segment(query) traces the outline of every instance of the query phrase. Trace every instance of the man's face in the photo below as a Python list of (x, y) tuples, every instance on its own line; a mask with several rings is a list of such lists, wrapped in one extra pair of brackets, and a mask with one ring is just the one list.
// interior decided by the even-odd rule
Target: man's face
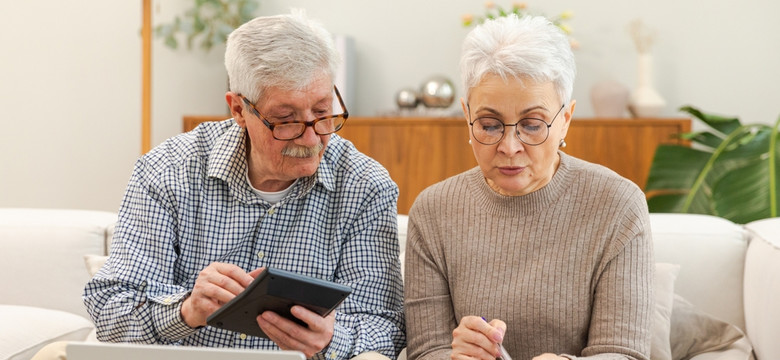
[[(246, 128), (250, 140), (247, 149), (250, 181), (255, 188), (265, 191), (279, 191), (290, 185), (295, 179), (313, 175), (316, 171), (331, 135), (317, 135), (311, 127), (307, 127), (301, 136), (292, 140), (276, 140), (271, 131), (247, 104), (240, 102), (237, 97), (232, 105), (229, 92), (228, 101), (239, 126)], [(333, 85), (329, 76), (320, 76), (305, 88), (298, 90), (287, 90), (275, 87), (265, 88), (262, 96), (255, 104), (257, 110), (271, 124), (287, 121), (309, 121), (319, 117), (333, 114)], [(235, 102), (242, 104), (240, 115), (236, 113)]]

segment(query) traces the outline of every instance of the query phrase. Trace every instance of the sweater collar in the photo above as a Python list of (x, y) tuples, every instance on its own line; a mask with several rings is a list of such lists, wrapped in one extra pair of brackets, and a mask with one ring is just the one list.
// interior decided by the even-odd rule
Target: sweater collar
[(468, 181), (477, 202), (486, 211), (498, 215), (526, 215), (539, 213), (547, 209), (556, 201), (565, 194), (572, 177), (574, 163), (571, 157), (562, 151), (558, 151), (561, 161), (550, 182), (534, 192), (520, 196), (508, 196), (499, 194), (490, 188), (480, 168), (476, 167), (467, 172)]

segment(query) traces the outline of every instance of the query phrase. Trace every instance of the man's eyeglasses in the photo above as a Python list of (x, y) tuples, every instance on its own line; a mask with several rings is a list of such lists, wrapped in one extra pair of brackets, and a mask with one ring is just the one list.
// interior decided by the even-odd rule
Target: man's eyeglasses
[(515, 127), (515, 134), (520, 141), (527, 145), (534, 146), (539, 145), (546, 141), (549, 135), (549, 129), (566, 104), (564, 103), (548, 125), (544, 120), (536, 118), (524, 118), (513, 124), (504, 124), (501, 120), (491, 117), (481, 117), (471, 122), (471, 115), (469, 105), (467, 104), (472, 135), (473, 135), (475, 140), (484, 145), (492, 145), (501, 141), (504, 136), (505, 131), (505, 127)]
[(339, 131), (343, 126), (349, 115), (342, 98), (335, 84), (334, 89), (343, 113), (319, 117), (309, 121), (302, 121), (296, 120), (288, 121), (270, 122), (256, 109), (255, 105), (242, 95), (240, 95), (244, 102), (248, 107), (272, 132), (273, 137), (278, 140), (292, 140), (302, 136), (307, 127), (311, 126), (317, 135), (328, 135)]

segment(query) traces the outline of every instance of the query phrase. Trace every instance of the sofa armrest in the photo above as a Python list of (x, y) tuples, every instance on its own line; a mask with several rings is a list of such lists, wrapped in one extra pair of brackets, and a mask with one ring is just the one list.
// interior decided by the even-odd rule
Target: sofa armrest
[(690, 360), (749, 360), (754, 359), (751, 352), (751, 348), (749, 340), (747, 338), (743, 338), (734, 343), (727, 348), (723, 350), (703, 353), (690, 358)]
[(744, 290), (746, 333), (752, 343), (758, 359), (780, 359), (780, 344), (777, 340), (780, 333), (780, 308), (777, 304), (777, 300), (780, 296), (780, 218), (770, 218), (749, 223), (745, 226), (750, 235), (750, 242), (746, 256)]

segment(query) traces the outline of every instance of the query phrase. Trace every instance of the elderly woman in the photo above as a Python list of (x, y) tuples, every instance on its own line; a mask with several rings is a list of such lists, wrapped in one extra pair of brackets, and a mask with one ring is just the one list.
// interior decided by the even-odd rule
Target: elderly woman
[(461, 101), (478, 167), (431, 186), (417, 198), (411, 210), (406, 257), (406, 281), (405, 300), (410, 359), (476, 358), (493, 360), (505, 352), (517, 359), (648, 359), (650, 354), (653, 265), (652, 245), (647, 206), (640, 188), (608, 169), (567, 155), (561, 151), (576, 103), (571, 98), (575, 69), (574, 58), (565, 34), (543, 17), (509, 17), (486, 22), (470, 32), (463, 45), (461, 69), (466, 95)]

